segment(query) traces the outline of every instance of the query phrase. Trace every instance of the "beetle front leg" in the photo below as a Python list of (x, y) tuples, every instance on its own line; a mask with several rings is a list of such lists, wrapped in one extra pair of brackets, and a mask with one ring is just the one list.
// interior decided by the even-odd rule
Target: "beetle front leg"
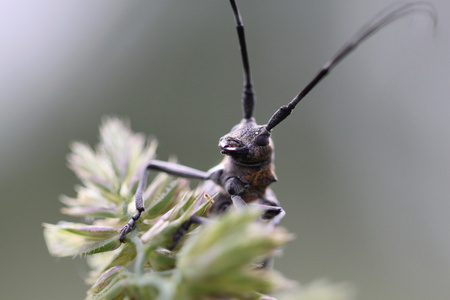
[(119, 239), (121, 243), (123, 243), (125, 239), (125, 237), (134, 227), (136, 222), (140, 217), (144, 209), (139, 210), (137, 207), (138, 210), (132, 217), (129, 221), (121, 230), (120, 238)]
[(204, 180), (209, 179), (210, 175), (209, 173), (205, 172), (185, 166), (173, 163), (155, 160), (152, 160), (146, 167), (142, 172), (138, 187), (136, 192), (135, 199), (136, 208), (137, 212), (133, 215), (127, 224), (121, 229), (121, 233), (119, 239), (121, 243), (123, 243), (127, 234), (134, 228), (136, 223), (139, 219), (143, 211), (145, 210), (143, 198), (143, 193), (145, 189), (147, 181), (148, 173), (151, 170), (155, 170), (160, 171), (176, 176), (186, 178), (199, 179)]
[[(231, 177), (226, 181), (225, 186), (227, 192), (231, 195), (231, 199), (234, 207), (238, 209), (241, 209), (247, 205), (240, 195), (242, 193), (246, 190), (248, 185), (246, 184), (236, 177)], [(264, 213), (262, 217), (264, 219), (270, 219), (269, 225), (273, 228), (279, 225), (279, 224), (286, 214), (283, 208), (278, 205), (253, 204), (251, 204), (263, 209)], [(274, 194), (270, 191), (269, 199), (265, 199), (267, 203), (272, 203), (277, 204), (278, 202), (276, 199)]]
[[(270, 220), (268, 224), (271, 228), (277, 227), (286, 214), (286, 213), (282, 207), (278, 206), (274, 206), (259, 204), (249, 204), (255, 206), (263, 210), (262, 220), (263, 219), (265, 219)], [(231, 195), (233, 205), (235, 208), (240, 209), (244, 208), (247, 204), (241, 197), (237, 195), (233, 195), (232, 197)]]
[(247, 206), (247, 203), (238, 195), (232, 195), (231, 197), (233, 205), (235, 208), (241, 210)]
[(273, 228), (279, 225), (282, 219), (285, 217), (286, 213), (282, 207), (278, 206), (272, 206), (260, 204), (252, 204), (264, 210), (264, 214), (262, 216), (263, 219), (267, 219), (271, 221), (269, 221), (269, 225)]

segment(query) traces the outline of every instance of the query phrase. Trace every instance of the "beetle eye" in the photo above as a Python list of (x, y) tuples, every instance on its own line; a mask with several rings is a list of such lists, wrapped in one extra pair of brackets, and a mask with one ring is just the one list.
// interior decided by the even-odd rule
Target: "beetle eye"
[(258, 146), (265, 146), (269, 144), (269, 136), (265, 135), (259, 135), (256, 139), (256, 141), (255, 141)]

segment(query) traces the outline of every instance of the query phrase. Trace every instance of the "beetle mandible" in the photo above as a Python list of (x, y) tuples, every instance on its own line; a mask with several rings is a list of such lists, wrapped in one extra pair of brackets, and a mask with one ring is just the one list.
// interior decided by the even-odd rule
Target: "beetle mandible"
[[(135, 196), (136, 212), (121, 230), (120, 241), (124, 242), (126, 236), (135, 226), (145, 208), (143, 203), (143, 192), (146, 186), (148, 171), (153, 170), (165, 172), (178, 177), (205, 180), (205, 191), (210, 195), (216, 194), (211, 210), (212, 214), (221, 214), (231, 206), (238, 209), (250, 204), (257, 205), (263, 209), (265, 219), (269, 219), (269, 226), (277, 226), (285, 215), (284, 211), (269, 185), (277, 180), (274, 172), (272, 130), (289, 115), (299, 102), (340, 62), (361, 43), (370, 36), (383, 27), (403, 16), (420, 11), (429, 14), (436, 25), (436, 12), (431, 4), (424, 2), (415, 2), (395, 5), (387, 8), (366, 24), (327, 62), (317, 74), (293, 100), (286, 105), (280, 107), (269, 120), (266, 125), (258, 125), (253, 117), (255, 102), (255, 94), (252, 81), (243, 24), (240, 13), (234, 0), (230, 0), (231, 7), (234, 15), (239, 42), (244, 72), (244, 90), (242, 95), (243, 117), (240, 123), (234, 126), (229, 133), (220, 138), (219, 147), (225, 156), (220, 164), (206, 172), (178, 164), (156, 160), (151, 160), (146, 166), (141, 176)], [(184, 232), (194, 223), (200, 224), (206, 221), (202, 218), (194, 216), (184, 223), (174, 238), (174, 244), (172, 248), (176, 245)]]

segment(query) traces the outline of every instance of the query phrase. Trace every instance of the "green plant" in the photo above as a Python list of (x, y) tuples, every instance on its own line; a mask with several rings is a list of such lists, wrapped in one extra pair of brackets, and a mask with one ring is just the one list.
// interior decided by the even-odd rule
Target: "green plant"
[(83, 143), (76, 142), (72, 146), (72, 153), (68, 156), (69, 166), (81, 180), (82, 185), (76, 187), (77, 198), (64, 197), (60, 200), (67, 206), (61, 211), (68, 215), (86, 218), (86, 223), (60, 222), (56, 225), (44, 224), (44, 237), (51, 255), (59, 257), (85, 255), (91, 271), (86, 281), (92, 285), (87, 294), (87, 299), (215, 299), (270, 299), (264, 295), (285, 289), (293, 284), (276, 271), (257, 267), (261, 261), (273, 255), (277, 249), (293, 238), (282, 227), (268, 230), (264, 223), (257, 221), (261, 213), (256, 209), (249, 208), (241, 211), (231, 210), (222, 216), (212, 219), (207, 225), (191, 229), (176, 248), (171, 251), (167, 249), (173, 242), (172, 237), (177, 228), (192, 215), (206, 216), (214, 198), (204, 194), (199, 189), (191, 190), (187, 181), (182, 179), (174, 179), (165, 174), (158, 174), (144, 193), (145, 211), (133, 231), (128, 235), (125, 245), (119, 242), (119, 230), (129, 219), (134, 210), (133, 198), (142, 168), (155, 155), (156, 140), (147, 140), (143, 134), (132, 133), (128, 123), (115, 118), (106, 118), (100, 128), (100, 141), (95, 150)]

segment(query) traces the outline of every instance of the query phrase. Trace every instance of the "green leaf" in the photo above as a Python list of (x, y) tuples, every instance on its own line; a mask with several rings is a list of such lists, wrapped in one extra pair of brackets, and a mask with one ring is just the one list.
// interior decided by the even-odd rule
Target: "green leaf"
[(259, 293), (268, 293), (287, 286), (291, 283), (276, 271), (256, 267), (266, 258), (273, 256), (274, 251), (291, 239), (290, 235), (280, 228), (272, 229), (258, 220), (263, 212), (250, 208), (239, 211), (231, 209), (228, 213), (205, 224), (191, 226), (173, 251), (165, 249), (173, 245), (173, 237), (183, 223), (194, 215), (206, 217), (213, 203), (213, 198), (189, 189), (189, 181), (185, 179), (172, 180), (172, 176), (162, 173), (158, 173), (143, 193), (145, 211), (125, 240), (125, 244), (119, 244), (120, 230), (128, 221), (135, 208), (134, 198), (140, 176), (153, 155), (157, 145), (154, 140), (146, 140), (144, 135), (132, 133), (128, 122), (114, 118), (105, 118), (100, 129), (100, 142), (94, 149), (83, 143), (74, 143), (69, 158), (69, 165), (81, 180), (82, 186), (76, 186), (77, 198), (62, 197), (61, 201), (65, 204), (64, 213), (85, 218), (92, 224), (61, 222), (55, 225), (44, 223), (44, 237), (50, 254), (58, 257), (86, 255), (91, 271), (87, 280), (93, 286), (88, 292), (88, 299), (138, 299), (183, 300), (212, 299), (222, 296), (227, 299), (270, 299)]
[[(117, 266), (109, 269), (102, 274), (95, 283), (88, 291), (88, 299), (96, 300), (105, 299), (105, 294), (109, 293), (114, 286), (118, 282), (122, 279), (127, 277), (127, 273), (128, 271), (121, 266)], [(115, 295), (115, 299), (123, 299), (118, 297), (125, 292), (121, 291)]]
[(279, 228), (272, 229), (268, 226), (256, 221), (261, 214), (260, 210), (250, 207), (241, 211), (232, 209), (219, 218), (211, 220), (206, 226), (202, 226), (198, 232), (188, 239), (179, 253), (177, 265), (182, 277), (182, 284), (187, 291), (196, 295), (216, 293), (220, 295), (232, 295), (241, 297), (255, 291), (268, 292), (290, 285), (290, 282), (272, 270), (260, 270), (255, 268), (257, 262), (270, 255), (280, 246), (291, 240), (292, 236)]
[(118, 254), (114, 256), (109, 264), (106, 268), (112, 267), (115, 266), (125, 266), (135, 258), (137, 253), (135, 247), (133, 243), (126, 243), (122, 248)]
[(149, 219), (153, 219), (159, 215), (163, 214), (169, 210), (173, 205), (174, 200), (177, 192), (180, 188), (180, 182), (178, 181), (173, 181), (170, 186), (168, 190), (163, 194), (152, 204), (151, 205), (147, 211), (145, 217)]
[(161, 248), (154, 251), (152, 251), (149, 256), (149, 260), (153, 269), (156, 271), (163, 271), (172, 269), (176, 267), (176, 257), (175, 253), (166, 249), (162, 248)]
[(48, 224), (44, 224), (44, 237), (50, 253), (54, 256), (62, 257), (67, 256), (73, 256), (85, 254), (90, 254), (113, 250), (119, 247), (120, 245), (118, 241), (118, 229), (104, 226), (92, 226), (75, 223), (62, 222), (56, 225)]

